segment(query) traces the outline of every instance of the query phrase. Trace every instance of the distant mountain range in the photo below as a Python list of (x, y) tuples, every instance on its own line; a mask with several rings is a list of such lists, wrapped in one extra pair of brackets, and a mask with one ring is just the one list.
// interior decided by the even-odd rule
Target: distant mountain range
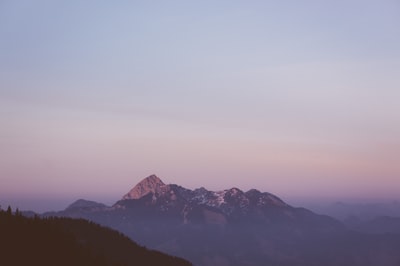
[(338, 202), (331, 204), (327, 204), (325, 205), (321, 204), (308, 207), (317, 212), (325, 214), (345, 222), (348, 220), (352, 220), (356, 219), (362, 221), (368, 221), (376, 218), (385, 216), (400, 217), (400, 201), (392, 201), (390, 202), (364, 203), (354, 203)]
[(63, 211), (47, 213), (43, 216), (61, 216), (87, 219), (117, 229), (145, 246), (185, 258), (197, 265), (300, 265), (350, 266), (365, 265), (396, 266), (400, 265), (400, 234), (368, 234), (349, 230), (340, 222), (328, 216), (316, 214), (306, 209), (292, 207), (273, 194), (252, 189), (246, 192), (233, 188), (220, 191), (210, 191), (204, 188), (192, 190), (173, 184), (166, 184), (155, 175), (151, 175), (140, 182), (112, 206), (85, 200), (78, 200)]

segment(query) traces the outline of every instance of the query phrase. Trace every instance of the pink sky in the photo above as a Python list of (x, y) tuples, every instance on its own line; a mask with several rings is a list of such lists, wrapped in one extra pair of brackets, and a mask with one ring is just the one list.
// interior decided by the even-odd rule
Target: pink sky
[(399, 4), (395, 1), (358, 1), (323, 3), (253, 3), (215, 2), (162, 4), (102, 3), (91, 5), (73, 1), (60, 4), (48, 4), (20, 1), (2, 4), (0, 16), (0, 205), (13, 202), (30, 208), (29, 202), (38, 201), (37, 209), (52, 208), (49, 198), (62, 205), (77, 198), (84, 198), (110, 202), (117, 200), (141, 179), (153, 173), (158, 175), (167, 183), (176, 183), (189, 188), (204, 187), (215, 190), (236, 187), (246, 190), (252, 188), (270, 192), (290, 201), (301, 198), (350, 199), (398, 199), (400, 184), (400, 79), (400, 31)]

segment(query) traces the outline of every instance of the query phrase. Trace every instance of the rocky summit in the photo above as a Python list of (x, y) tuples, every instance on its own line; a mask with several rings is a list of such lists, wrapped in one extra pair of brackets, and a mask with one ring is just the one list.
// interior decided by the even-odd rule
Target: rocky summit
[(159, 178), (155, 175), (151, 175), (144, 179), (140, 182), (125, 195), (124, 194), (123, 199), (138, 199), (150, 193), (159, 193), (161, 188), (165, 186), (165, 185), (160, 178)]

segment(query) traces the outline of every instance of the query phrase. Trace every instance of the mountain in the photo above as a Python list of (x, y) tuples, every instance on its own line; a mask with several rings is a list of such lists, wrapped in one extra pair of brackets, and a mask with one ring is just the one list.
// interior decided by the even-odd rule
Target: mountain
[(392, 201), (390, 202), (364, 203), (358, 203), (336, 202), (335, 203), (326, 205), (322, 204), (317, 205), (309, 204), (309, 208), (319, 213), (322, 213), (328, 215), (345, 222), (358, 220), (361, 222), (372, 220), (378, 217), (388, 216), (395, 217), (400, 217), (400, 201)]
[(187, 261), (139, 246), (128, 238), (115, 231), (81, 219), (80, 220), (67, 218), (51, 218), (41, 219), (37, 217), (29, 218), (23, 216), (17, 213), (14, 215), (9, 211), (5, 212), (0, 210), (0, 248), (1, 252), (0, 259), (0, 265), (14, 266), (31, 265), (56, 265), (65, 266), (69, 265), (84, 266), (151, 265), (189, 266), (191, 264)]
[(92, 201), (81, 199), (80, 199), (69, 205), (66, 209), (66, 211), (79, 210), (87, 210), (91, 211), (98, 210), (102, 210), (106, 208), (107, 206), (101, 203), (99, 203)]
[(400, 236), (400, 217), (381, 216), (367, 221), (359, 221), (359, 222), (352, 225), (352, 229), (356, 231), (368, 233), (373, 234), (383, 234), (392, 233), (399, 234)]
[(400, 238), (396, 235), (373, 235), (347, 230), (342, 223), (328, 216), (320, 215), (303, 208), (294, 208), (273, 194), (253, 189), (244, 192), (236, 187), (219, 191), (212, 191), (202, 188), (191, 190), (175, 184), (166, 184), (154, 174), (141, 181), (111, 207), (92, 204), (90, 208), (70, 208), (50, 215), (85, 218), (118, 230), (131, 238), (148, 247), (185, 258), (197, 265), (282, 265), (293, 266), (312, 265), (353, 266), (364, 265), (398, 266), (400, 261)]
[[(166, 185), (156, 175), (151, 175), (140, 182), (121, 199), (114, 204), (112, 208), (115, 210), (123, 210), (127, 213), (133, 212), (137, 220), (158, 216), (178, 222), (182, 224), (200, 224), (237, 225), (249, 223), (273, 224), (278, 222), (282, 224), (289, 224), (306, 226), (310, 230), (331, 230), (338, 229), (342, 227), (340, 223), (326, 216), (317, 215), (303, 208), (293, 208), (276, 196), (266, 192), (263, 193), (255, 189), (244, 192), (237, 188), (233, 188), (220, 191), (210, 191), (202, 187), (198, 189), (192, 190), (173, 184)], [(141, 216), (137, 215), (142, 212)]]

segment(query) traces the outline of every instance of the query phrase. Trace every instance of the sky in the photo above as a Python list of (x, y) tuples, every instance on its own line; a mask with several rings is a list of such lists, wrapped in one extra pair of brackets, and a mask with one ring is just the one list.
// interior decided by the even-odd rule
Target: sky
[(84, 198), (112, 204), (143, 178), (155, 173), (166, 183), (174, 183), (193, 189), (201, 186), (214, 190), (237, 187), (243, 190), (254, 188), (272, 193), (293, 204), (305, 199), (399, 199), (400, 175), (400, 2), (396, 0), (301, 1), (13, 1), (0, 1), (0, 205), (11, 204), (19, 208), (40, 211), (63, 208), (77, 198)]

